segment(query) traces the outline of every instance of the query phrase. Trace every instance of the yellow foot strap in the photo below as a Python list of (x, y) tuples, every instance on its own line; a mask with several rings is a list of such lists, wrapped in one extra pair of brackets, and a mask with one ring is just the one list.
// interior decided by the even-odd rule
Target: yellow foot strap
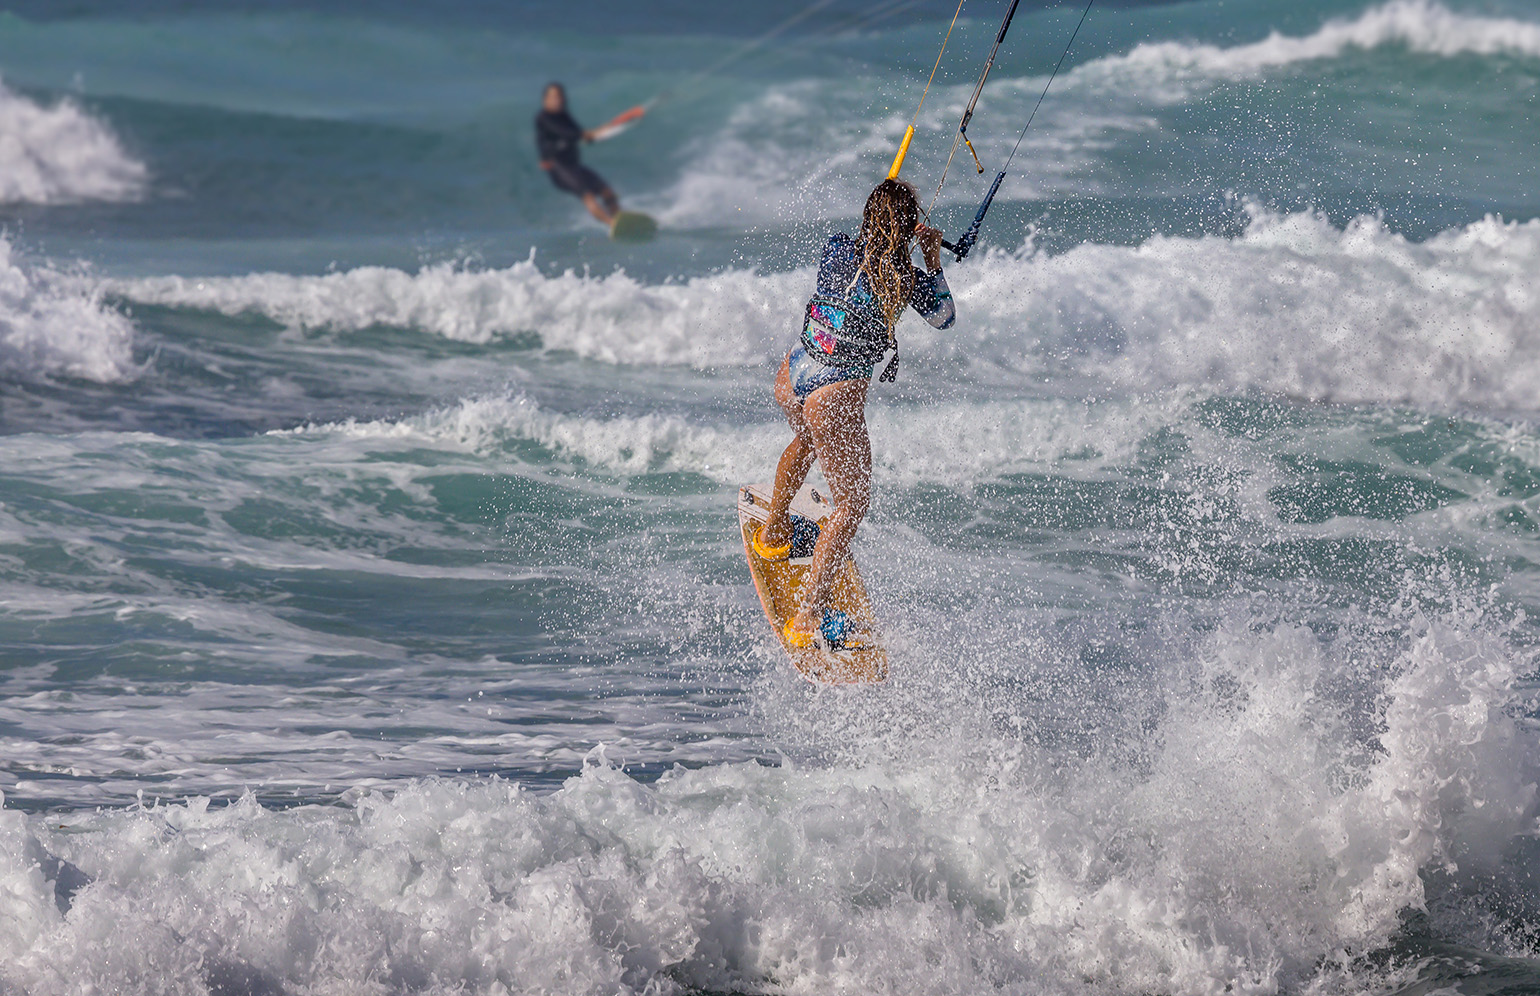
[(814, 646), (818, 634), (814, 631), (805, 631), (793, 629), (794, 618), (787, 620), (783, 630), (784, 643), (791, 649), (805, 649)]
[(777, 547), (770, 547), (762, 543), (760, 536), (761, 529), (756, 531), (752, 539), (752, 548), (757, 555), (767, 561), (783, 561), (788, 559), (791, 552), (792, 544), (789, 540), (785, 545)]
[(820, 626), (816, 631), (805, 631), (792, 628), (796, 617), (789, 619), (783, 628), (783, 640), (789, 649), (808, 649), (822, 642), (830, 651), (857, 651), (869, 649), (872, 645), (868, 634), (843, 611), (825, 609), (822, 614)]

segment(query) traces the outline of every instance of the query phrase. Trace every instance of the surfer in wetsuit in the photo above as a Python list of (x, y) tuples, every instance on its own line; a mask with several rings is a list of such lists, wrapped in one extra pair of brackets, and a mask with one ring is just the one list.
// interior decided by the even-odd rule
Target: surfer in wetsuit
[[(867, 198), (858, 238), (836, 233), (825, 243), (817, 275), (817, 292), (806, 310), (801, 343), (788, 353), (776, 377), (775, 396), (795, 434), (778, 462), (771, 511), (752, 543), (757, 554), (767, 560), (787, 560), (798, 532), (818, 527), (789, 513), (790, 502), (805, 480), (815, 457), (821, 465), (835, 505), (818, 535), (799, 611), (786, 622), (784, 634), (789, 647), (809, 647), (821, 639), (833, 649), (855, 649), (863, 645), (862, 635), (844, 613), (829, 609), (833, 584), (870, 501), (871, 451), (864, 411), (873, 366), (891, 347), (895, 353), (882, 378), (891, 381), (896, 374), (897, 344), (892, 332), (906, 307), (914, 307), (934, 328), (950, 328), (956, 313), (940, 263), (940, 231), (920, 223), (919, 203), (910, 184), (887, 178)], [(914, 268), (911, 251), (917, 241), (926, 268)]]
[(541, 110), (535, 117), (536, 139), (541, 169), (546, 170), (556, 188), (579, 196), (591, 214), (607, 227), (620, 211), (618, 197), (603, 178), (580, 162), (578, 148), (580, 142), (596, 141), (595, 132), (583, 129), (568, 112), (564, 87), (559, 83), (551, 82), (544, 90)]

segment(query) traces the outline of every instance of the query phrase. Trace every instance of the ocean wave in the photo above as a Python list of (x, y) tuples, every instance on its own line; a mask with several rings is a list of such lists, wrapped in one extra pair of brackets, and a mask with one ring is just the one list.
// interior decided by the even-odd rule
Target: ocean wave
[[(1418, 243), (1393, 232), (1374, 217), (1360, 217), (1341, 229), (1316, 213), (1275, 214), (1253, 207), (1250, 225), (1238, 238), (1157, 236), (1133, 247), (1087, 243), (1055, 256), (1024, 249), (982, 254), (950, 272), (961, 315), (955, 329), (939, 332), (910, 317), (899, 329), (908, 358), (925, 358), (932, 378), (955, 382), (986, 366), (1038, 377), (1069, 369), (1127, 388), (1193, 387), (1231, 392), (1252, 390), (1317, 400), (1532, 410), (1540, 389), (1540, 300), (1528, 277), (1540, 263), (1540, 222), (1509, 222), (1492, 217)], [(321, 276), (271, 274), (203, 279), (172, 277), (110, 282), (107, 289), (131, 301), (236, 313), (255, 312), (290, 325), (346, 330), (384, 323), (477, 343), (534, 331), (546, 348), (609, 363), (709, 367), (772, 365), (794, 340), (799, 311), (812, 282), (812, 269), (766, 274), (741, 269), (655, 286), (621, 273), (597, 277), (568, 272), (547, 277), (530, 260), (505, 269), (476, 271), (443, 264), (411, 272), (373, 267)]]
[[(1275, 31), (1262, 41), (1228, 47), (1189, 41), (1145, 42), (1126, 52), (1091, 59), (1063, 75), (1051, 99), (1038, 108), (1044, 76), (995, 77), (985, 95), (989, 111), (999, 121), (1035, 121), (1020, 150), (1023, 167), (1013, 174), (1002, 195), (1005, 200), (1030, 199), (1068, 192), (1104, 193), (1099, 165), (1108, 151), (1161, 130), (1160, 108), (1188, 101), (1219, 82), (1255, 78), (1277, 67), (1399, 45), (1413, 52), (1443, 57), (1478, 55), (1540, 56), (1540, 23), (1456, 12), (1433, 0), (1392, 0), (1349, 18), (1330, 19), (1310, 35), (1288, 36)], [(874, 116), (869, 96), (873, 84), (838, 80), (793, 80), (774, 84), (740, 106), (710, 137), (693, 142), (679, 179), (665, 191), (639, 202), (675, 226), (720, 224), (726, 204), (735, 219), (781, 224), (847, 216), (863, 199), (875, 170), (886, 165), (910, 121), (907, 114), (891, 110)], [(963, 84), (935, 87), (920, 118), (910, 171), (933, 184), (973, 87)], [(1000, 162), (1013, 150), (1016, 128), (983, 129), (973, 139), (984, 162)], [(973, 205), (983, 192), (955, 173), (937, 198), (940, 206)]]
[(1141, 43), (1126, 54), (1099, 58), (1074, 69), (1071, 82), (1116, 79), (1126, 88), (1130, 76), (1150, 95), (1182, 100), (1187, 91), (1168, 87), (1198, 78), (1240, 79), (1257, 75), (1268, 69), (1306, 61), (1336, 58), (1351, 49), (1368, 50), (1397, 44), (1422, 54), (1450, 57), (1466, 54), (1540, 57), (1540, 23), (1454, 12), (1435, 0), (1395, 0), (1370, 8), (1354, 19), (1331, 19), (1309, 36), (1287, 36), (1275, 31), (1262, 41), (1230, 47), (1175, 41)]
[[(666, 191), (637, 201), (671, 227), (720, 225), (726, 211), (735, 223), (767, 222), (775, 226), (849, 216), (864, 200), (877, 169), (885, 169), (911, 121), (906, 114), (888, 111), (873, 119), (867, 88), (845, 81), (792, 81), (773, 85), (739, 107), (719, 129), (691, 143), (681, 175)], [(1031, 168), (1012, 176), (1005, 199), (1029, 199), (1074, 183), (1112, 143), (1110, 136), (1155, 129), (1149, 110), (1123, 98), (1114, 104), (1099, 94), (1094, 105), (1085, 100), (1053, 101), (1041, 108), (1021, 149)], [(938, 177), (947, 146), (971, 95), (971, 86), (937, 87), (917, 121), (916, 153), (911, 164), (925, 193)], [(996, 80), (989, 93), (1008, 120), (1016, 109), (1024, 116), (1042, 90), (1042, 78)], [(983, 134), (972, 139), (985, 162), (1002, 160), (1016, 137), (1013, 127)], [(982, 193), (954, 170), (951, 182), (937, 194), (938, 205), (975, 205)]]
[(1224, 391), (1258, 391), (1313, 400), (1404, 403), (1436, 409), (1457, 406), (1533, 411), (1540, 392), (1540, 300), (1530, 276), (1540, 264), (1540, 222), (1507, 222), (1491, 217), (1417, 244), (1362, 216), (1341, 230), (1314, 213), (1278, 215), (1257, 211), (1248, 230), (1238, 239), (1156, 237), (1135, 248), (1083, 245), (1056, 257), (1027, 257), (1014, 266), (1002, 256), (975, 271), (973, 280), (958, 279), (960, 310), (979, 331), (959, 352), (1019, 365), (1013, 354), (1034, 347), (1040, 362), (1053, 358), (1134, 388), (1177, 383)]
[(543, 274), (532, 258), (503, 269), (477, 270), (447, 263), (427, 266), (414, 273), (386, 267), (366, 267), (315, 277), (268, 273), (229, 278), (187, 278), (175, 276), (111, 282), (108, 290), (131, 301), (236, 314), (256, 312), (286, 325), (344, 331), (379, 325), (412, 328), (451, 339), (481, 343), (534, 332), (546, 350), (562, 350), (609, 363), (720, 366), (763, 361), (769, 340), (798, 319), (797, 274), (764, 275), (740, 270), (649, 287), (621, 271), (597, 278), (571, 271), (551, 276)]
[[(776, 410), (772, 420), (737, 424), (711, 424), (670, 414), (602, 417), (550, 411), (523, 395), (473, 399), (406, 419), (318, 424), (274, 432), (269, 435), (341, 435), (359, 440), (460, 449), (482, 457), (505, 458), (517, 442), (535, 442), (557, 457), (559, 463), (546, 468), (566, 478), (573, 463), (620, 476), (650, 473), (696, 473), (729, 485), (766, 477), (791, 434)], [(1014, 471), (1045, 470), (1069, 459), (1098, 466), (1130, 459), (1142, 440), (1188, 410), (1187, 400), (1174, 396), (1167, 405), (1103, 402), (1093, 408), (1074, 401), (935, 402), (916, 406), (873, 405), (868, 412), (875, 470), (884, 480), (905, 485), (974, 483)]]
[(22, 259), (10, 241), (0, 237), (0, 374), (20, 378), (63, 376), (103, 382), (116, 382), (131, 378), (138, 370), (132, 356), (134, 332), (130, 319), (104, 303), (102, 289), (86, 278)]
[[(0, 809), (0, 982), (27, 992), (55, 992), (63, 982), (107, 990), (336, 991), (366, 979), (427, 992), (665, 993), (686, 991), (1093, 992), (1269, 993), (1305, 989), (1393, 941), (1405, 912), (1428, 904), (1427, 874), (1476, 882), (1500, 865), (1508, 841), (1527, 827), (1536, 792), (1512, 688), (1525, 662), (1488, 623), (1458, 611), (1418, 622), (1378, 670), (1302, 626), (1223, 625), (1141, 689), (1162, 708), (1135, 707), (1127, 719), (1128, 762), (1053, 749), (1054, 733), (1020, 739), (937, 707), (931, 686), (898, 681), (880, 693), (782, 709), (788, 720), (842, 739), (851, 758), (820, 765), (733, 763), (670, 771), (651, 785), (632, 780), (596, 750), (582, 772), (548, 795), (500, 781), (424, 781), (356, 795), (353, 809), (266, 810), (249, 797), (227, 808), (208, 801), (32, 818)], [(1373, 683), (1356, 701), (1342, 685)]]
[(148, 179), (148, 168), (128, 154), (108, 126), (66, 98), (48, 108), (0, 85), (0, 203), (58, 204), (85, 201), (128, 201), (142, 196)]

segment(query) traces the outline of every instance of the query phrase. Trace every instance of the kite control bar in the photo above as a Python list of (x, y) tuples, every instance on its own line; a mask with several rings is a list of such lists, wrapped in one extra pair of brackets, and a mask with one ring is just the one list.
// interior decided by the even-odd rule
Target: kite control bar
[(981, 226), (993, 199), (1006, 175), (1002, 170), (994, 180), (986, 196), (980, 205), (972, 222), (964, 234), (953, 244), (943, 240), (941, 246), (954, 254), (955, 261), (960, 262), (967, 257), (976, 242)]
[(592, 131), (592, 141), (603, 141), (616, 136), (630, 127), (646, 113), (647, 105), (638, 105), (627, 110)]
[[(959, 263), (967, 256), (976, 242), (981, 225), (1002, 182), (1006, 175), (1023, 140), (1076, 39), (1095, 0), (1086, 0), (1086, 5), (1057, 63), (1003, 166), (982, 201), (970, 226), (955, 244), (942, 241), (942, 246), (952, 252)], [(1018, 3), (1013, 0), (1000, 29), (986, 65), (959, 126), (959, 133), (972, 154), (973, 149), (966, 136), (966, 128), (972, 116), (974, 107)], [(945, 181), (947, 169), (943, 169), (942, 181), (937, 188), (937, 196)], [(984, 172), (982, 164), (978, 164), (979, 172)], [(954, 139), (953, 150), (954, 155), (957, 143)], [(952, 160), (950, 155), (947, 163), (948, 169)], [(975, 163), (979, 162), (974, 152)]]

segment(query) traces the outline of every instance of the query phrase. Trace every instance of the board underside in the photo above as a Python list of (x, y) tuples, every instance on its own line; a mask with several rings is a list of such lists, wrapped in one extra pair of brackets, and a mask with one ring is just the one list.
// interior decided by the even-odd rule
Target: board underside
[[(880, 682), (888, 676), (887, 651), (879, 646), (864, 650), (831, 652), (819, 647), (796, 649), (786, 646), (783, 634), (785, 623), (797, 611), (800, 591), (810, 569), (811, 556), (781, 561), (766, 561), (754, 552), (751, 541), (768, 514), (771, 498), (771, 485), (755, 484), (740, 488), (738, 503), (740, 529), (751, 574), (771, 628), (802, 678), (820, 684), (858, 684)], [(876, 631), (875, 620), (863, 582), (852, 556), (841, 567), (833, 587), (830, 608), (842, 610), (859, 623)], [(806, 484), (791, 503), (791, 511), (821, 523), (832, 509), (820, 493)]]
[(621, 211), (614, 218), (610, 227), (611, 238), (618, 242), (646, 242), (654, 238), (657, 231), (656, 221), (650, 216), (641, 212)]

